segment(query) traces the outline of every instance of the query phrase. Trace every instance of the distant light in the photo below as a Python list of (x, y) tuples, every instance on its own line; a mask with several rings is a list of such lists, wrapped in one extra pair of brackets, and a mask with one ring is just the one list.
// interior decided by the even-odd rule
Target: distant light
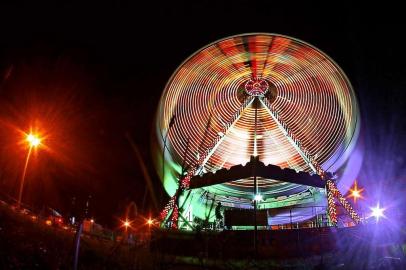
[(150, 217), (147, 221), (148, 226), (149, 225), (152, 225), (153, 223), (153, 221)]
[(126, 220), (126, 222), (125, 220), (123, 224), (125, 227), (129, 227), (130, 226), (130, 222)]
[(254, 196), (254, 200), (258, 202), (263, 200), (263, 198), (261, 194), (257, 194)]
[(360, 192), (357, 190), (353, 190), (352, 192), (352, 196), (355, 198), (359, 198), (360, 196)]
[(357, 180), (356, 182), (355, 180), (354, 185), (351, 189), (350, 187), (350, 192), (351, 192), (349, 196), (350, 197), (352, 197), (354, 201), (355, 204), (357, 200), (357, 199), (361, 199), (363, 198), (362, 194), (363, 188), (358, 188), (357, 184)]
[(52, 221), (51, 220), (47, 220), (45, 221), (46, 225), (51, 226), (52, 225)]
[(31, 147), (36, 147), (41, 143), (41, 139), (38, 136), (31, 133), (27, 135), (26, 139), (28, 143), (29, 143)]
[(371, 211), (371, 216), (375, 217), (376, 221), (379, 221), (380, 218), (385, 217), (384, 213), (385, 209), (380, 207), (378, 202), (377, 207), (374, 207), (370, 208), (372, 212)]
[(90, 222), (93, 223), (94, 223), (94, 219), (91, 219)]

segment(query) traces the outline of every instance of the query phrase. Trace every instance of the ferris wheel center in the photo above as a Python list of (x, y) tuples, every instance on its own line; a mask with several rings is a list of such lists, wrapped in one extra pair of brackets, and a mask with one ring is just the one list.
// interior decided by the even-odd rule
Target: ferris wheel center
[(245, 91), (248, 95), (253, 96), (263, 96), (268, 92), (269, 86), (268, 82), (266, 80), (262, 79), (251, 79), (247, 81), (245, 85)]

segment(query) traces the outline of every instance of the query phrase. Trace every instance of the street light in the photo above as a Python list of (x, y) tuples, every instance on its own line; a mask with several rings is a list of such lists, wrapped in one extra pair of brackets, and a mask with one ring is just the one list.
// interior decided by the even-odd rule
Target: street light
[(351, 192), (349, 196), (350, 197), (352, 197), (354, 201), (355, 204), (357, 200), (357, 199), (361, 199), (363, 198), (362, 194), (363, 188), (359, 188), (357, 184), (357, 180), (356, 182), (355, 180), (354, 185), (351, 189), (350, 187), (350, 192)]
[(127, 229), (130, 225), (130, 222), (126, 220), (126, 222), (125, 220), (123, 224)]
[(121, 227), (124, 227), (124, 231), (126, 234), (129, 228), (131, 229), (132, 227), (132, 221), (131, 221), (127, 219), (121, 221), (122, 223)]
[(26, 135), (26, 143), (27, 141), (29, 147), (28, 150), (22, 175), (20, 183), (19, 193), (18, 197), (17, 206), (20, 209), (23, 190), (25, 179), (27, 169), (30, 156), (33, 148), (34, 148), (38, 147), (41, 143), (41, 139), (38, 135), (31, 133), (30, 133)]
[(36, 147), (41, 143), (41, 139), (36, 135), (32, 134), (28, 134), (26, 138), (27, 142), (29, 143), (30, 147)]

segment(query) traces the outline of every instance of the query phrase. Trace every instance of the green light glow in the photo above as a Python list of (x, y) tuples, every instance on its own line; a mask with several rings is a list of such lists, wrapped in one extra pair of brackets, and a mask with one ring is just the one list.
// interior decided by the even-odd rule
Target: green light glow
[[(307, 43), (287, 36), (265, 33), (254, 33), (228, 37), (205, 46), (183, 62), (170, 78), (162, 95), (157, 114), (152, 146), (155, 166), (167, 194), (172, 197), (177, 191), (183, 164), (190, 165), (188, 178), (183, 184), (187, 187), (187, 180), (202, 166), (207, 173), (248, 162), (252, 155), (259, 155), (264, 164), (273, 164), (283, 168), (288, 167), (297, 171), (313, 171), (320, 173), (315, 167), (335, 171), (343, 170), (345, 163), (356, 143), (359, 131), (359, 110), (355, 94), (348, 79), (342, 70), (329, 56)], [(221, 201), (224, 207), (249, 208), (254, 195), (252, 178), (248, 178), (185, 192), (178, 198), (182, 216), (191, 221), (196, 217), (213, 222), (215, 209), (212, 205), (213, 200)], [(325, 190), (260, 178), (259, 191), (264, 199), (259, 204), (260, 209), (280, 208), (301, 205), (325, 205)], [(250, 82), (260, 73), (262, 79), (255, 82), (267, 85), (268, 95), (264, 95), (262, 104), (251, 103), (246, 107), (246, 96), (257, 95), (249, 89), (259, 88)], [(255, 65), (245, 65), (255, 59)]]

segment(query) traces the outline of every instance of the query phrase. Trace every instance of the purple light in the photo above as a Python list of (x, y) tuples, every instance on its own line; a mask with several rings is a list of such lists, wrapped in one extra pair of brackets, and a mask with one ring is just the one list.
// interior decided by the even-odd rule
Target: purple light
[(380, 218), (385, 217), (384, 213), (385, 209), (380, 207), (378, 202), (376, 207), (374, 207), (370, 208), (372, 212), (371, 211), (371, 216), (375, 217), (376, 221), (378, 222)]

